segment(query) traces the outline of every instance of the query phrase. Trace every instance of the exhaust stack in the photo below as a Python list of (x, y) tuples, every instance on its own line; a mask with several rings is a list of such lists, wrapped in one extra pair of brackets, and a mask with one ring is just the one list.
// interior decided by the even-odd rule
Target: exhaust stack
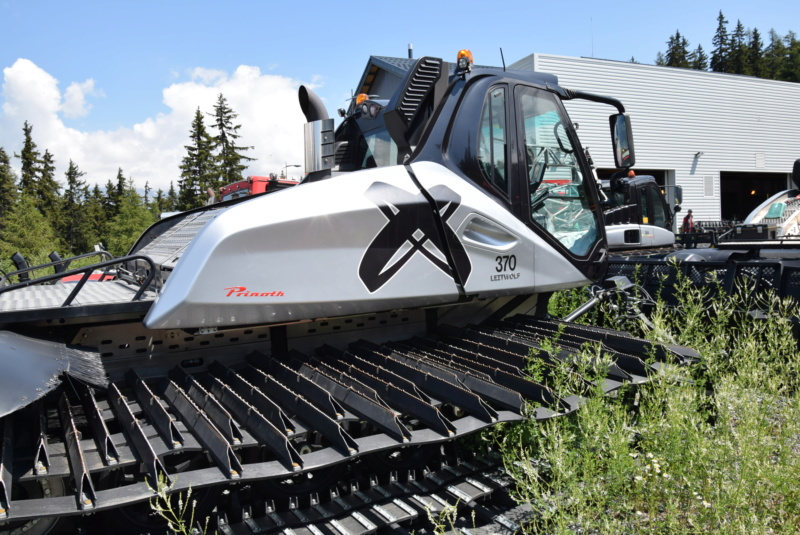
[(330, 176), (330, 171), (333, 167), (335, 162), (334, 153), (334, 121), (329, 117), (326, 109), (320, 98), (305, 86), (300, 86), (298, 95), (301, 108), (308, 122), (304, 125), (305, 155), (305, 167), (307, 174), (303, 182), (313, 182)]

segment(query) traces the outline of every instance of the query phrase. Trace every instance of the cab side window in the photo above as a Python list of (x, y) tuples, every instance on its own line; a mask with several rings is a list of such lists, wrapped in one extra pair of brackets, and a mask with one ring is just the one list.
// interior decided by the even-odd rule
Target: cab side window
[(654, 220), (649, 223), (663, 228), (668, 228), (667, 213), (662, 198), (656, 186), (651, 186), (647, 188), (647, 197), (653, 208), (653, 212), (652, 216)]
[(506, 91), (504, 87), (491, 89), (483, 108), (480, 126), (478, 156), (482, 173), (486, 179), (502, 192), (508, 195), (508, 173), (506, 111)]

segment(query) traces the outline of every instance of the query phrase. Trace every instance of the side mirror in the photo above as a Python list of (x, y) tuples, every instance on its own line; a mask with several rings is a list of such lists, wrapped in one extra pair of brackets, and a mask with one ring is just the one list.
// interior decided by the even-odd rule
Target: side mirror
[(675, 204), (679, 207), (682, 203), (682, 186), (675, 186), (674, 188), (674, 192)]
[(609, 117), (615, 162), (616, 168), (629, 168), (635, 166), (635, 159), (633, 139), (630, 118), (627, 114), (616, 114)]

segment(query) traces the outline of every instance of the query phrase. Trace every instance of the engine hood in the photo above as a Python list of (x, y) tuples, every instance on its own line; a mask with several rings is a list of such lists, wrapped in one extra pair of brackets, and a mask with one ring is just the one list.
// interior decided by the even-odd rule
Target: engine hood
[(233, 206), (206, 224), (185, 250), (145, 319), (147, 328), (194, 328), (289, 322), (457, 301), (459, 292), (436, 232), (431, 206), (402, 166), (364, 171), (302, 185)]

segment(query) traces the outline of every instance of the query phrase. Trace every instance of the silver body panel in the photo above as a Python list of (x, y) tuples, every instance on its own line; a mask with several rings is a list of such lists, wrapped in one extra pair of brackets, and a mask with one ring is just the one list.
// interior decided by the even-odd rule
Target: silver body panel
[[(605, 228), (608, 244), (611, 250), (618, 249), (626, 249), (634, 247), (665, 247), (675, 244), (675, 238), (674, 233), (669, 230), (659, 227), (651, 225), (627, 224), (616, 224), (614, 225), (607, 225)], [(627, 231), (638, 231), (639, 241), (626, 241), (625, 236)]]
[[(796, 190), (785, 190), (774, 195), (762, 203), (751, 212), (744, 221), (745, 224), (763, 224), (766, 228), (770, 230), (773, 237), (778, 238), (786, 236), (800, 236), (800, 204), (796, 197)], [(784, 203), (788, 206), (781, 218), (766, 218), (770, 208), (774, 203)]]
[[(458, 243), (449, 242), (451, 252), (461, 249), (466, 255), (454, 254), (463, 289), (453, 276), (427, 200), (404, 166), (370, 169), (296, 187), (235, 205), (207, 222), (184, 252), (144, 321), (148, 328), (207, 328), (266, 323), (285, 323), (395, 309), (444, 305), (468, 297), (487, 297), (547, 291), (586, 284), (588, 280), (561, 255), (482, 191), (438, 164), (422, 162), (411, 166), (416, 178), (436, 202), (450, 238), (458, 236)], [(498, 257), (514, 257), (513, 270), (507, 262), (498, 272)]]

